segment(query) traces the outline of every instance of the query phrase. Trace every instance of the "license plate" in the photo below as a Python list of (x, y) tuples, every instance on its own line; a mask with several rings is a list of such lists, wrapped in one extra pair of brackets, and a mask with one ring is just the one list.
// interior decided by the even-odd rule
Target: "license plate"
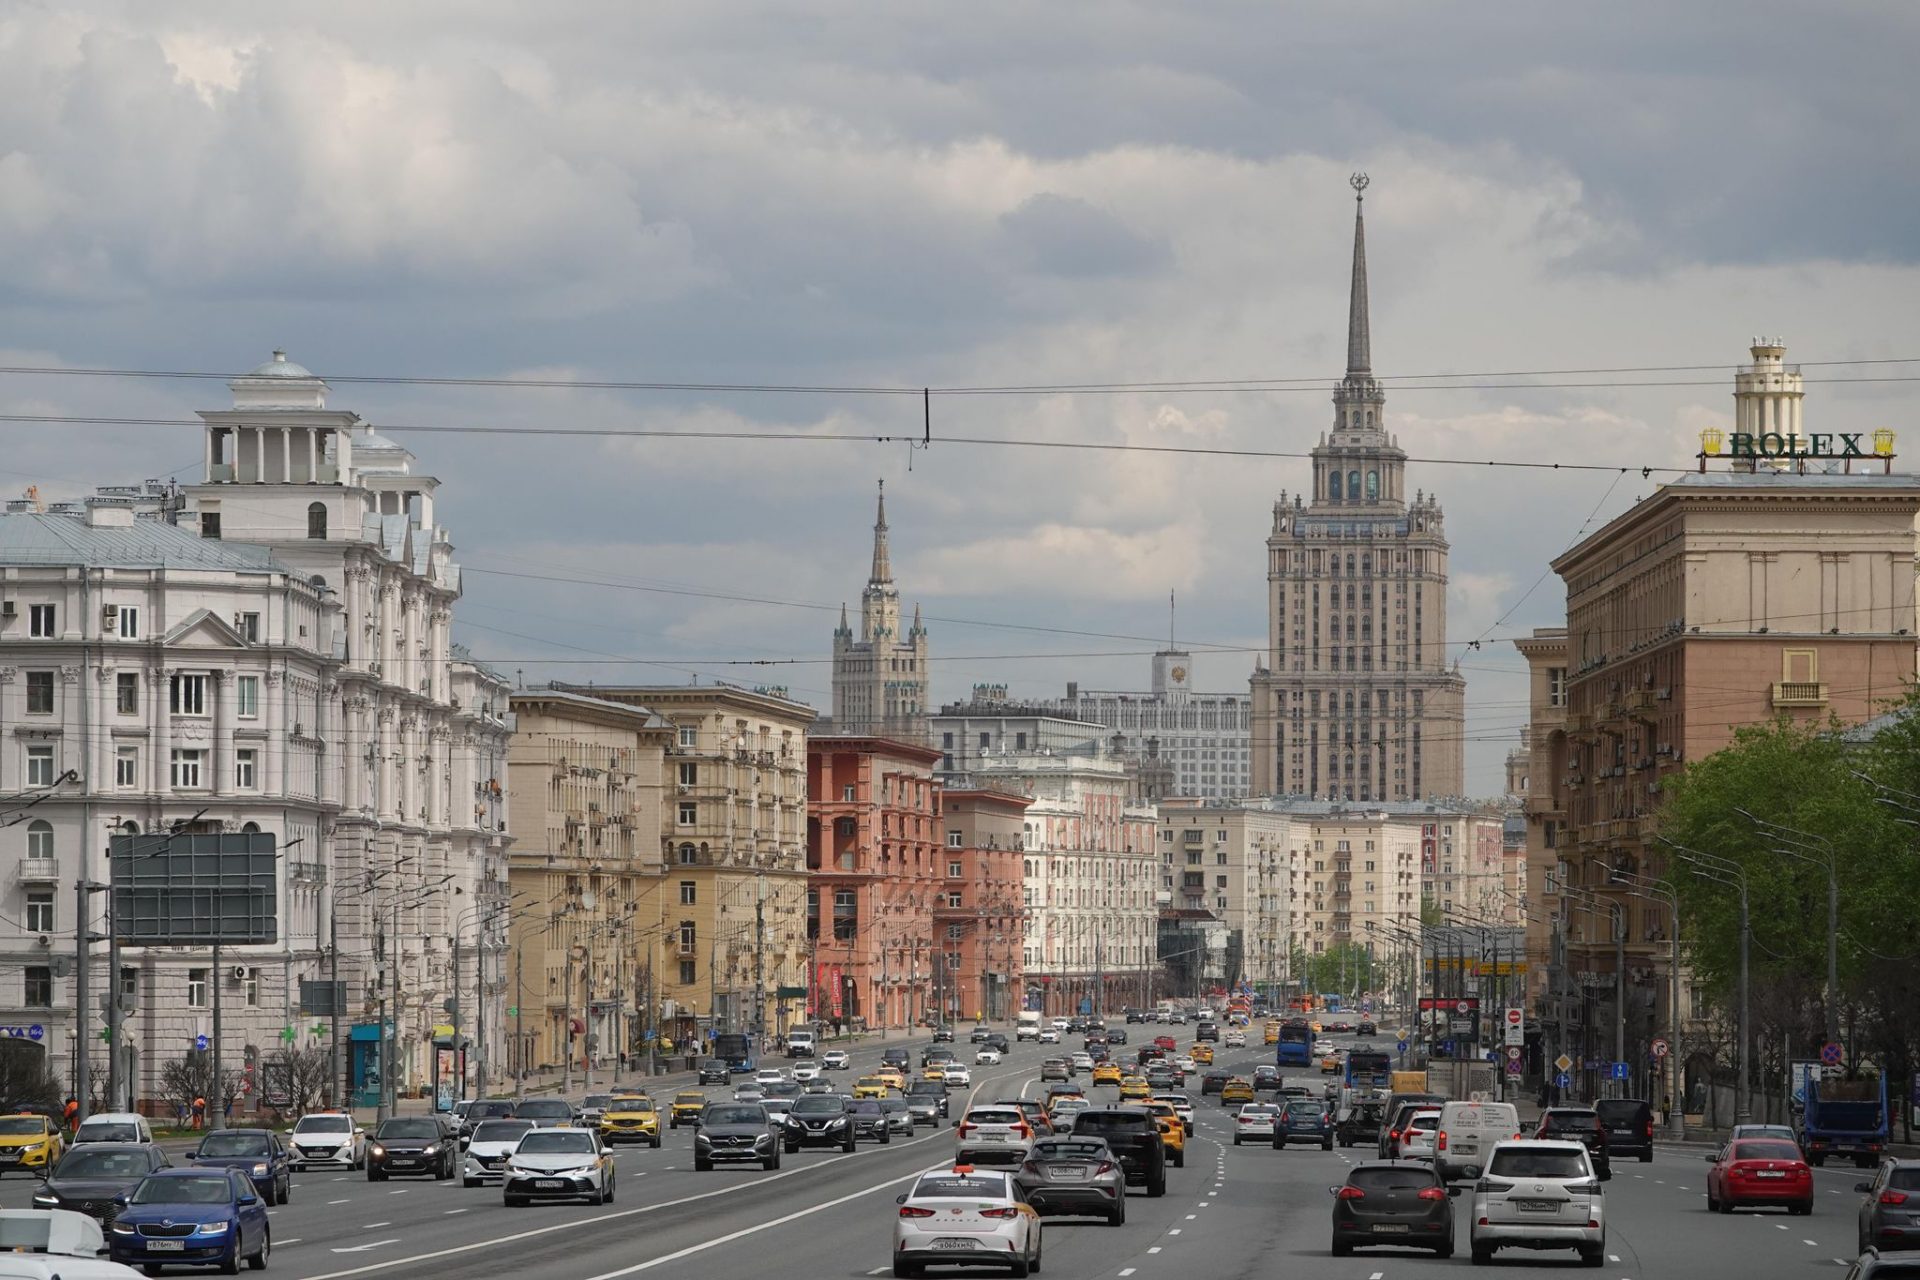
[(1758, 1171), (1755, 1176), (1762, 1179), (1775, 1179), (1784, 1178), (1785, 1174), (1779, 1171)]
[(184, 1242), (176, 1239), (154, 1239), (146, 1241), (146, 1246), (149, 1251), (184, 1251)]
[(543, 1179), (537, 1181), (536, 1185), (542, 1189), (563, 1189), (567, 1184), (565, 1181), (556, 1179)]
[(1404, 1224), (1375, 1224), (1372, 1229), (1374, 1233), (1388, 1234), (1405, 1233), (1410, 1229)]
[(1084, 1180), (1087, 1175), (1086, 1171), (1082, 1169), (1049, 1169), (1048, 1174), (1049, 1178), (1055, 1180)]
[(416, 1159), (403, 1157), (395, 1157), (390, 1159), (389, 1163), (395, 1167), (410, 1167), (420, 1162)]
[(937, 1250), (970, 1250), (979, 1248), (979, 1242), (969, 1238), (962, 1237), (958, 1238), (936, 1238), (932, 1247)]
[(1003, 1143), (1007, 1141), (1007, 1135), (998, 1133), (982, 1132), (976, 1140), (982, 1143)]
[(1559, 1208), (1559, 1202), (1543, 1200), (1520, 1200), (1515, 1202), (1516, 1207), (1522, 1212), (1543, 1213), (1557, 1213)]

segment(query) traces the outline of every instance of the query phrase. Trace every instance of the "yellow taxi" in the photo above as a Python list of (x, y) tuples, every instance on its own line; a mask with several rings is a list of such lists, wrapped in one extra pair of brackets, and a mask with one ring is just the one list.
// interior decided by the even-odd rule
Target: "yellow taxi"
[(1151, 1089), (1144, 1077), (1136, 1076), (1123, 1076), (1119, 1083), (1119, 1094), (1122, 1099), (1143, 1099), (1150, 1096)]
[(1239, 1077), (1231, 1077), (1225, 1082), (1220, 1092), (1221, 1102), (1223, 1106), (1250, 1102), (1254, 1101), (1254, 1092), (1252, 1084), (1246, 1079)]
[(882, 1080), (892, 1089), (904, 1092), (906, 1081), (904, 1073), (898, 1068), (891, 1065), (882, 1065), (873, 1073), (875, 1078)]
[(889, 1096), (892, 1086), (889, 1080), (882, 1076), (876, 1075), (857, 1078), (851, 1096), (856, 1099), (883, 1099)]
[(1263, 1036), (1265, 1044), (1272, 1045), (1277, 1044), (1279, 1040), (1280, 1024), (1273, 1020), (1268, 1020), (1264, 1025), (1264, 1031)]
[(670, 1128), (678, 1128), (684, 1123), (691, 1123), (698, 1120), (708, 1101), (704, 1093), (696, 1091), (682, 1091), (676, 1094), (670, 1106), (669, 1119)]
[(1122, 1082), (1123, 1074), (1120, 1067), (1116, 1063), (1102, 1062), (1094, 1067), (1091, 1078), (1092, 1084), (1096, 1086), (1105, 1085), (1118, 1085)]
[(1337, 1072), (1340, 1068), (1340, 1059), (1338, 1053), (1328, 1053), (1321, 1058), (1320, 1070), (1324, 1074), (1331, 1074)]
[(921, 1079), (928, 1081), (945, 1083), (945, 1067), (936, 1064), (922, 1069)]
[(656, 1149), (660, 1147), (659, 1115), (652, 1100), (644, 1095), (621, 1095), (611, 1099), (602, 1114), (599, 1129), (603, 1143), (610, 1146), (618, 1142), (644, 1142)]
[(59, 1159), (65, 1148), (64, 1139), (54, 1122), (41, 1115), (24, 1113), (0, 1116), (0, 1154), (0, 1169), (24, 1169), (47, 1170)]
[(1184, 1145), (1186, 1133), (1185, 1124), (1171, 1103), (1149, 1099), (1140, 1104), (1155, 1116), (1161, 1129), (1168, 1162), (1175, 1167), (1184, 1167)]
[(1215, 1060), (1214, 1049), (1210, 1043), (1198, 1042), (1191, 1046), (1189, 1054), (1196, 1064), (1211, 1065)]

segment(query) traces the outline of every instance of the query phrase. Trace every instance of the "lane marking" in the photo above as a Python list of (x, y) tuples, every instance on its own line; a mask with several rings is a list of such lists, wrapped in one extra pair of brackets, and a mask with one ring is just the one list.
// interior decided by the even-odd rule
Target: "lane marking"
[(1382, 1272), (1375, 1272), (1370, 1275), (1369, 1280), (1382, 1280), (1384, 1273)]
[(1151, 1255), (1160, 1253), (1162, 1250), (1162, 1246), (1152, 1246), (1147, 1249), (1147, 1253)]
[(1622, 1260), (1619, 1254), (1608, 1254), (1609, 1260), (1616, 1263)]
[(445, 1211), (446, 1215), (450, 1216), (464, 1213), (468, 1211), (466, 1208), (458, 1208)]
[(389, 1195), (395, 1195), (408, 1194), (411, 1189), (409, 1188), (404, 1188), (400, 1189), (395, 1189), (388, 1192)]
[(1136, 1268), (1129, 1267), (1123, 1269), (1118, 1272), (1118, 1276), (1125, 1277), (1135, 1274)]
[(382, 1221), (363, 1225), (362, 1229), (370, 1230), (392, 1225), (391, 1221)]
[(1179, 1235), (1183, 1232), (1181, 1228), (1170, 1228), (1167, 1232), (1168, 1235)]
[(302, 1238), (297, 1237), (281, 1241), (276, 1247), (282, 1248), (302, 1242)]
[(333, 1248), (331, 1251), (339, 1254), (364, 1252), (372, 1249), (399, 1242), (398, 1238), (390, 1238), (357, 1246)]
[(327, 1202), (328, 1206), (334, 1206), (348, 1203), (351, 1201), (347, 1199), (335, 1199)]
[(1803, 1239), (1803, 1243), (1811, 1247), (1819, 1247), (1816, 1241), (1809, 1239)]
[(1192, 1221), (1197, 1219), (1197, 1214), (1185, 1214), (1185, 1220)]

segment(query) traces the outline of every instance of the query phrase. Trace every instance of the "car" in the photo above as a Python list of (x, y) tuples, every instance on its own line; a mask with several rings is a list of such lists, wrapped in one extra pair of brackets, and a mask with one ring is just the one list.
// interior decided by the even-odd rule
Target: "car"
[(146, 1117), (132, 1112), (105, 1112), (93, 1114), (80, 1124), (67, 1145), (77, 1146), (84, 1143), (123, 1142), (149, 1144), (155, 1141), (151, 1127)]
[(1195, 1035), (1197, 1041), (1218, 1041), (1220, 1037), (1219, 1025), (1210, 1019), (1202, 1021), (1196, 1028)]
[(1393, 1162), (1370, 1162), (1352, 1166), (1344, 1184), (1328, 1188), (1334, 1197), (1331, 1252), (1334, 1257), (1348, 1257), (1355, 1248), (1392, 1247), (1431, 1249), (1441, 1259), (1452, 1257), (1455, 1241), (1455, 1217), (1450, 1197), (1459, 1194), (1457, 1187), (1451, 1193), (1433, 1169)]
[[(1119, 1083), (1119, 1095), (1122, 1100), (1141, 1099), (1149, 1097), (1154, 1087), (1148, 1078), (1135, 1075), (1127, 1075), (1122, 1077)], [(1168, 1075), (1163, 1077), (1168, 1088), (1172, 1086), (1172, 1077)]]
[(1023, 1115), (1036, 1136), (1043, 1136), (1050, 1132), (1050, 1124), (1047, 1118), (1047, 1106), (1039, 1100), (1022, 1097), (1009, 1097), (994, 1100), (991, 1105), (1017, 1108)]
[(867, 1097), (857, 1097), (847, 1102), (846, 1111), (856, 1142), (863, 1139), (883, 1144), (890, 1144), (892, 1126), (879, 1098)]
[(759, 1085), (764, 1089), (771, 1086), (785, 1082), (789, 1079), (784, 1071), (774, 1068), (764, 1068), (757, 1070), (753, 1078), (755, 1083)]
[(877, 1075), (859, 1077), (855, 1082), (851, 1096), (856, 1099), (877, 1099), (887, 1096), (892, 1087), (888, 1081)]
[(1174, 1167), (1184, 1167), (1186, 1126), (1172, 1104), (1149, 1098), (1139, 1105), (1160, 1123), (1168, 1163)]
[[(1794, 1216), (1812, 1213), (1814, 1191), (1811, 1168), (1797, 1144), (1771, 1139), (1743, 1139), (1727, 1143), (1717, 1154), (1704, 1157), (1710, 1165), (1705, 1185), (1708, 1212), (1730, 1213), (1741, 1207), (1781, 1205)], [(1908, 1215), (1900, 1215), (1903, 1226)]]
[(1188, 1016), (1183, 1010), (1174, 1010), (1169, 1015), (1167, 1021), (1172, 1025), (1185, 1025), (1188, 1021)]
[(1376, 1036), (1378, 1032), (1376, 1024), (1371, 1021), (1361, 1021), (1356, 1025), (1355, 1034), (1361, 1037), (1369, 1037)]
[(1124, 1021), (1128, 1024), (1143, 1024), (1151, 1021), (1151, 1015), (1149, 1011), (1128, 1008), (1124, 1012)]
[(956, 1063), (948, 1066), (944, 1072), (944, 1085), (950, 1089), (960, 1087), (971, 1087), (972, 1083), (970, 1068)]
[(267, 1205), (286, 1204), (290, 1196), (292, 1164), (287, 1148), (282, 1145), (277, 1134), (263, 1128), (229, 1128), (211, 1132), (205, 1135), (198, 1146), (186, 1152), (186, 1159), (196, 1166), (234, 1169), (248, 1175)]
[(516, 1103), (514, 1113), (515, 1118), (533, 1121), (537, 1127), (568, 1127), (574, 1125), (578, 1117), (572, 1105), (564, 1099), (552, 1098), (527, 1098)]
[(950, 1026), (942, 1025), (935, 1028), (932, 1033), (933, 1039), (936, 1043), (952, 1043), (955, 1039), (953, 1030)]
[(1232, 1107), (1253, 1101), (1255, 1096), (1254, 1085), (1243, 1077), (1231, 1076), (1220, 1086), (1219, 1095), (1222, 1107)]
[(1106, 1044), (1114, 1046), (1122, 1046), (1128, 1044), (1128, 1033), (1122, 1028), (1117, 1027), (1108, 1029), (1106, 1033)]
[(1183, 1092), (1155, 1092), (1151, 1100), (1157, 1102), (1164, 1102), (1172, 1106), (1182, 1121), (1186, 1133), (1192, 1134), (1194, 1126), (1194, 1107), (1191, 1098)]
[(1036, 1038), (1038, 1044), (1059, 1044), (1061, 1040), (1061, 1032), (1051, 1027), (1041, 1028)]
[(1276, 1135), (1281, 1108), (1278, 1104), (1262, 1102), (1249, 1102), (1241, 1105), (1235, 1116), (1233, 1144), (1238, 1146), (1247, 1141), (1258, 1141), (1270, 1144)]
[(504, 1206), (517, 1207), (536, 1200), (582, 1200), (598, 1206), (614, 1202), (616, 1187), (616, 1164), (593, 1130), (585, 1128), (536, 1128), (524, 1133), (505, 1164), (502, 1188)]
[(1334, 1034), (1347, 1034), (1352, 1032), (1352, 1024), (1344, 1020), (1336, 1020), (1327, 1024), (1327, 1031)]
[(1045, 1091), (1045, 1102), (1049, 1107), (1057, 1098), (1072, 1096), (1085, 1098), (1085, 1091), (1078, 1083), (1069, 1081), (1049, 1083)]
[(1024, 1111), (1016, 1104), (990, 1104), (971, 1107), (956, 1127), (956, 1164), (1017, 1164), (1023, 1161), (1036, 1134)]
[(1319, 1144), (1323, 1150), (1332, 1151), (1334, 1146), (1334, 1123), (1330, 1109), (1324, 1101), (1307, 1099), (1291, 1099), (1284, 1102), (1271, 1144), (1274, 1150), (1281, 1150), (1294, 1143)]
[(1042, 1061), (1039, 1071), (1039, 1079), (1043, 1082), (1050, 1081), (1067, 1081), (1071, 1079), (1072, 1071), (1068, 1060), (1063, 1058), (1049, 1058)]
[(990, 1032), (985, 1042), (990, 1047), (995, 1049), (1004, 1056), (1011, 1052), (1010, 1044), (1007, 1038), (1003, 1033), (995, 1032)]
[(509, 1118), (491, 1118), (482, 1121), (474, 1128), (465, 1153), (462, 1174), (463, 1187), (471, 1188), (492, 1182), (504, 1180), (506, 1162), (518, 1145), (521, 1138), (536, 1128), (532, 1121)]
[(114, 1198), (129, 1193), (145, 1175), (170, 1166), (165, 1153), (155, 1144), (88, 1144), (68, 1150), (32, 1194), (34, 1209), (79, 1212), (101, 1222), (111, 1222), (117, 1207)]
[(684, 1090), (676, 1093), (669, 1107), (669, 1128), (677, 1128), (684, 1124), (697, 1123), (700, 1114), (708, 1104), (708, 1098), (704, 1093), (694, 1090)]
[(1086, 1071), (1091, 1072), (1095, 1064), (1091, 1053), (1086, 1051), (1079, 1051), (1070, 1055), (1068, 1062), (1071, 1070), (1075, 1072)]
[(974, 1026), (969, 1033), (969, 1042), (974, 1044), (983, 1043), (990, 1033), (990, 1028), (983, 1024)]
[(1164, 1034), (1155, 1037), (1152, 1042), (1152, 1047), (1159, 1049), (1164, 1053), (1172, 1053), (1177, 1046), (1177, 1042), (1173, 1036)]
[(1014, 1176), (1028, 1203), (1042, 1216), (1103, 1216), (1110, 1226), (1123, 1225), (1126, 1218), (1125, 1173), (1104, 1139), (1051, 1136), (1036, 1140), (1028, 1156)]
[(1378, 1141), (1378, 1154), (1381, 1159), (1396, 1158), (1406, 1120), (1416, 1109), (1438, 1109), (1446, 1100), (1442, 1095), (1431, 1093), (1396, 1093), (1389, 1096), (1383, 1109), (1385, 1123)]
[(1507, 1102), (1450, 1101), (1442, 1105), (1432, 1156), (1440, 1175), (1448, 1181), (1478, 1177), (1486, 1154), (1497, 1141), (1521, 1138), (1520, 1123), (1515, 1105)]
[(851, 1059), (847, 1050), (835, 1048), (824, 1051), (819, 1058), (820, 1068), (825, 1071), (847, 1070)]
[(895, 1046), (883, 1050), (881, 1057), (882, 1066), (894, 1068), (904, 1073), (911, 1065), (911, 1052), (903, 1047)]
[(920, 1277), (928, 1266), (1003, 1266), (1018, 1278), (1040, 1269), (1043, 1248), (1041, 1219), (1010, 1174), (958, 1165), (951, 1170), (921, 1173), (910, 1190), (898, 1196), (892, 1244), (892, 1274), (896, 1277)]
[(1224, 1068), (1210, 1068), (1201, 1074), (1200, 1088), (1202, 1096), (1217, 1095), (1233, 1074)]
[(1051, 1020), (1049, 1025), (1054, 1029), (1060, 1031), (1066, 1031), (1071, 1027), (1073, 1019), (1065, 1017), (1056, 1017)]
[(267, 1210), (250, 1177), (235, 1168), (167, 1168), (150, 1173), (137, 1184), (118, 1211), (106, 1236), (112, 1262), (140, 1267), (151, 1276), (167, 1265), (212, 1266), (232, 1275), (243, 1259), (252, 1270), (264, 1269), (271, 1255), (271, 1233)]
[(816, 1053), (818, 1041), (817, 1032), (808, 1028), (795, 1028), (785, 1035), (784, 1050), (787, 1059), (810, 1058)]
[(1127, 1184), (1143, 1186), (1150, 1197), (1164, 1197), (1167, 1185), (1167, 1155), (1164, 1135), (1157, 1118), (1138, 1108), (1121, 1107), (1109, 1109), (1086, 1109), (1075, 1117), (1074, 1138), (1092, 1138), (1104, 1141), (1120, 1163)]
[(52, 1168), (65, 1152), (66, 1144), (59, 1127), (48, 1116), (22, 1113), (13, 1115), (0, 1115), (0, 1174), (15, 1170), (24, 1170), (36, 1173)]
[(794, 1066), (792, 1073), (793, 1080), (803, 1084), (821, 1077), (824, 1069), (819, 1063), (812, 1061), (801, 1061)]
[(1279, 1092), (1283, 1087), (1283, 1080), (1276, 1066), (1269, 1064), (1260, 1064), (1255, 1067), (1251, 1079), (1252, 1086), (1256, 1091)]
[(1377, 1145), (1382, 1123), (1383, 1104), (1373, 1101), (1362, 1101), (1349, 1106), (1339, 1114), (1336, 1123), (1336, 1141), (1342, 1147), (1352, 1147), (1364, 1144)]
[(610, 1147), (616, 1142), (642, 1142), (657, 1150), (662, 1144), (659, 1114), (651, 1098), (637, 1095), (611, 1096), (600, 1121), (599, 1132), (603, 1144)]
[(921, 1060), (921, 1066), (926, 1067), (944, 1064), (956, 1060), (956, 1051), (948, 1046), (936, 1044), (928, 1047), (922, 1051)]
[(1329, 1053), (1321, 1058), (1320, 1069), (1322, 1074), (1334, 1074), (1339, 1072), (1341, 1064), (1339, 1054)]
[(1198, 1065), (1211, 1065), (1214, 1061), (1214, 1049), (1212, 1045), (1203, 1043), (1196, 1043), (1191, 1047), (1188, 1057), (1189, 1066), (1185, 1069), (1192, 1071), (1196, 1069)]
[[(717, 1102), (706, 1107), (699, 1118), (694, 1145), (694, 1167), (697, 1172), (709, 1172), (718, 1163), (758, 1163), (764, 1170), (771, 1171), (780, 1168), (782, 1145), (791, 1145), (794, 1133), (792, 1124), (777, 1119), (759, 1104)], [(808, 1099), (804, 1098), (793, 1103), (796, 1110)]]
[(752, 1081), (744, 1081), (732, 1091), (731, 1100), (735, 1102), (755, 1104), (763, 1102), (767, 1096), (765, 1089), (760, 1085)]
[(431, 1176), (439, 1180), (451, 1179), (455, 1165), (454, 1154), (457, 1144), (437, 1117), (427, 1116), (392, 1117), (381, 1123), (368, 1145), (366, 1167), (367, 1181), (384, 1181), (396, 1173)]
[(881, 1108), (887, 1118), (890, 1134), (903, 1134), (911, 1136), (917, 1124), (904, 1097), (894, 1095), (879, 1100)]
[(576, 1115), (580, 1122), (589, 1127), (597, 1127), (600, 1119), (612, 1097), (611, 1093), (595, 1093), (584, 1096), (575, 1111)]
[(765, 1100), (785, 1099), (789, 1100), (800, 1095), (803, 1089), (803, 1082), (797, 1079), (784, 1079), (761, 1086)]
[(1920, 1275), (1920, 1250), (1885, 1250), (1870, 1248), (1862, 1253), (1852, 1265), (1843, 1280), (1909, 1280)]
[(1247, 1040), (1245, 1031), (1238, 1028), (1231, 1028), (1224, 1033), (1222, 1040), (1223, 1047), (1229, 1049), (1246, 1047)]
[(1610, 1180), (1611, 1174), (1607, 1130), (1596, 1110), (1589, 1108), (1555, 1107), (1544, 1111), (1534, 1131), (1533, 1137), (1579, 1141), (1587, 1147), (1590, 1159), (1601, 1181)]
[(700, 1060), (696, 1073), (696, 1083), (700, 1085), (715, 1084), (724, 1085), (729, 1083), (732, 1075), (730, 1066), (724, 1059), (709, 1057)]
[(1109, 1085), (1118, 1085), (1122, 1078), (1122, 1071), (1118, 1064), (1105, 1062), (1095, 1066), (1092, 1072), (1091, 1082), (1094, 1086)]
[(1181, 1054), (1172, 1059), (1172, 1068), (1183, 1075), (1192, 1073), (1197, 1070), (1197, 1060), (1190, 1054)]
[(1476, 1183), (1472, 1210), (1468, 1218), (1473, 1261), (1477, 1266), (1490, 1263), (1499, 1248), (1574, 1249), (1588, 1267), (1604, 1266), (1606, 1259), (1605, 1201), (1585, 1146), (1578, 1142), (1533, 1140), (1499, 1140), (1484, 1154), (1485, 1170)]
[(840, 1092), (833, 1082), (824, 1077), (810, 1080), (803, 1086), (802, 1094), (834, 1094)]
[(998, 1065), (1002, 1059), (1002, 1053), (989, 1045), (978, 1050), (974, 1058), (974, 1065)]
[(139, 1280), (140, 1273), (125, 1265), (107, 1260), (108, 1244), (100, 1223), (86, 1214), (64, 1209), (42, 1210), (0, 1209), (0, 1276), (8, 1280)]
[(938, 1128), (949, 1113), (949, 1093), (943, 1082), (921, 1080), (909, 1084), (904, 1101), (915, 1123)]
[[(1084, 1034), (1087, 1028), (1088, 1022), (1084, 1017), (1074, 1016), (1067, 1019), (1064, 1031), (1071, 1034)], [(1058, 1019), (1055, 1024), (1058, 1025)]]
[(511, 1118), (515, 1109), (514, 1101), (505, 1099), (480, 1099), (472, 1102), (462, 1115), (457, 1134), (458, 1145), (464, 1150), (467, 1146), (476, 1127), (485, 1120)]
[(849, 1099), (839, 1094), (808, 1094), (795, 1101), (787, 1116), (783, 1134), (783, 1147), (790, 1155), (810, 1147), (834, 1147), (849, 1153), (855, 1150), (855, 1139), (851, 1118), (848, 1114)]
[(1605, 1129), (1610, 1156), (1635, 1157), (1642, 1163), (1652, 1162), (1653, 1156), (1653, 1111), (1650, 1103), (1643, 1099), (1619, 1098), (1598, 1100), (1592, 1105)]
[(287, 1136), (286, 1144), (293, 1172), (302, 1172), (311, 1167), (359, 1170), (365, 1165), (365, 1132), (352, 1115), (344, 1112), (312, 1112), (299, 1118)]
[(1074, 1118), (1081, 1111), (1088, 1109), (1092, 1105), (1086, 1098), (1075, 1096), (1064, 1096), (1050, 1102), (1047, 1117), (1049, 1126), (1054, 1134), (1063, 1134), (1071, 1132)]
[(1745, 1138), (1768, 1138), (1791, 1142), (1798, 1146), (1799, 1140), (1797, 1133), (1789, 1126), (1781, 1125), (1748, 1123), (1735, 1125), (1730, 1128), (1728, 1135), (1729, 1141)]
[(1332, 1055), (1336, 1052), (1335, 1047), (1331, 1041), (1323, 1038), (1317, 1038), (1313, 1043), (1311, 1052), (1315, 1055)]

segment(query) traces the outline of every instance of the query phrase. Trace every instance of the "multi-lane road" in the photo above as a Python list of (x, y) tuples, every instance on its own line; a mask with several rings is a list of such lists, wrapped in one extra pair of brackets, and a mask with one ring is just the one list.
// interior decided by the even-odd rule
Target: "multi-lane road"
[[(695, 1173), (690, 1129), (668, 1130), (662, 1149), (620, 1148), (618, 1201), (610, 1207), (555, 1205), (506, 1209), (498, 1187), (463, 1189), (458, 1180), (367, 1182), (364, 1175), (310, 1172), (295, 1177), (291, 1202), (271, 1210), (275, 1247), (269, 1274), (300, 1280), (510, 1277), (514, 1280), (608, 1280), (657, 1272), (683, 1277), (860, 1277), (887, 1274), (894, 1201), (918, 1172), (951, 1161), (953, 1129), (942, 1127), (849, 1153), (810, 1151), (787, 1156), (777, 1173), (731, 1168)], [(1396, 1280), (1472, 1266), (1464, 1246), (1471, 1193), (1455, 1201), (1462, 1249), (1449, 1261), (1385, 1250), (1337, 1260), (1328, 1255), (1329, 1188), (1369, 1152), (1232, 1145), (1229, 1111), (1202, 1099), (1184, 1168), (1171, 1170), (1164, 1199), (1133, 1193), (1124, 1226), (1062, 1220), (1046, 1224), (1045, 1273), (1056, 1278), (1127, 1277), (1146, 1280), (1305, 1275), (1332, 1280)], [(1854, 1254), (1857, 1170), (1816, 1169), (1817, 1204), (1810, 1219), (1772, 1211), (1709, 1217), (1704, 1208), (1702, 1148), (1662, 1149), (1651, 1164), (1621, 1163), (1608, 1187), (1608, 1261), (1596, 1275), (1651, 1280), (1744, 1279), (1832, 1274)], [(957, 1118), (968, 1095), (983, 1102), (1039, 1091), (1037, 1067), (1055, 1048), (1022, 1045), (1000, 1066), (975, 1068), (975, 1085), (952, 1098)], [(1524, 1277), (1579, 1268), (1574, 1254), (1501, 1254), (1489, 1271)], [(33, 1180), (15, 1177), (0, 1183), (0, 1206), (25, 1207)], [(1221, 1053), (1222, 1065), (1245, 1073), (1267, 1056), (1258, 1047)], [(877, 1044), (856, 1052), (850, 1077), (878, 1062)], [(1089, 1095), (1105, 1102), (1114, 1091), (1104, 1088)]]

